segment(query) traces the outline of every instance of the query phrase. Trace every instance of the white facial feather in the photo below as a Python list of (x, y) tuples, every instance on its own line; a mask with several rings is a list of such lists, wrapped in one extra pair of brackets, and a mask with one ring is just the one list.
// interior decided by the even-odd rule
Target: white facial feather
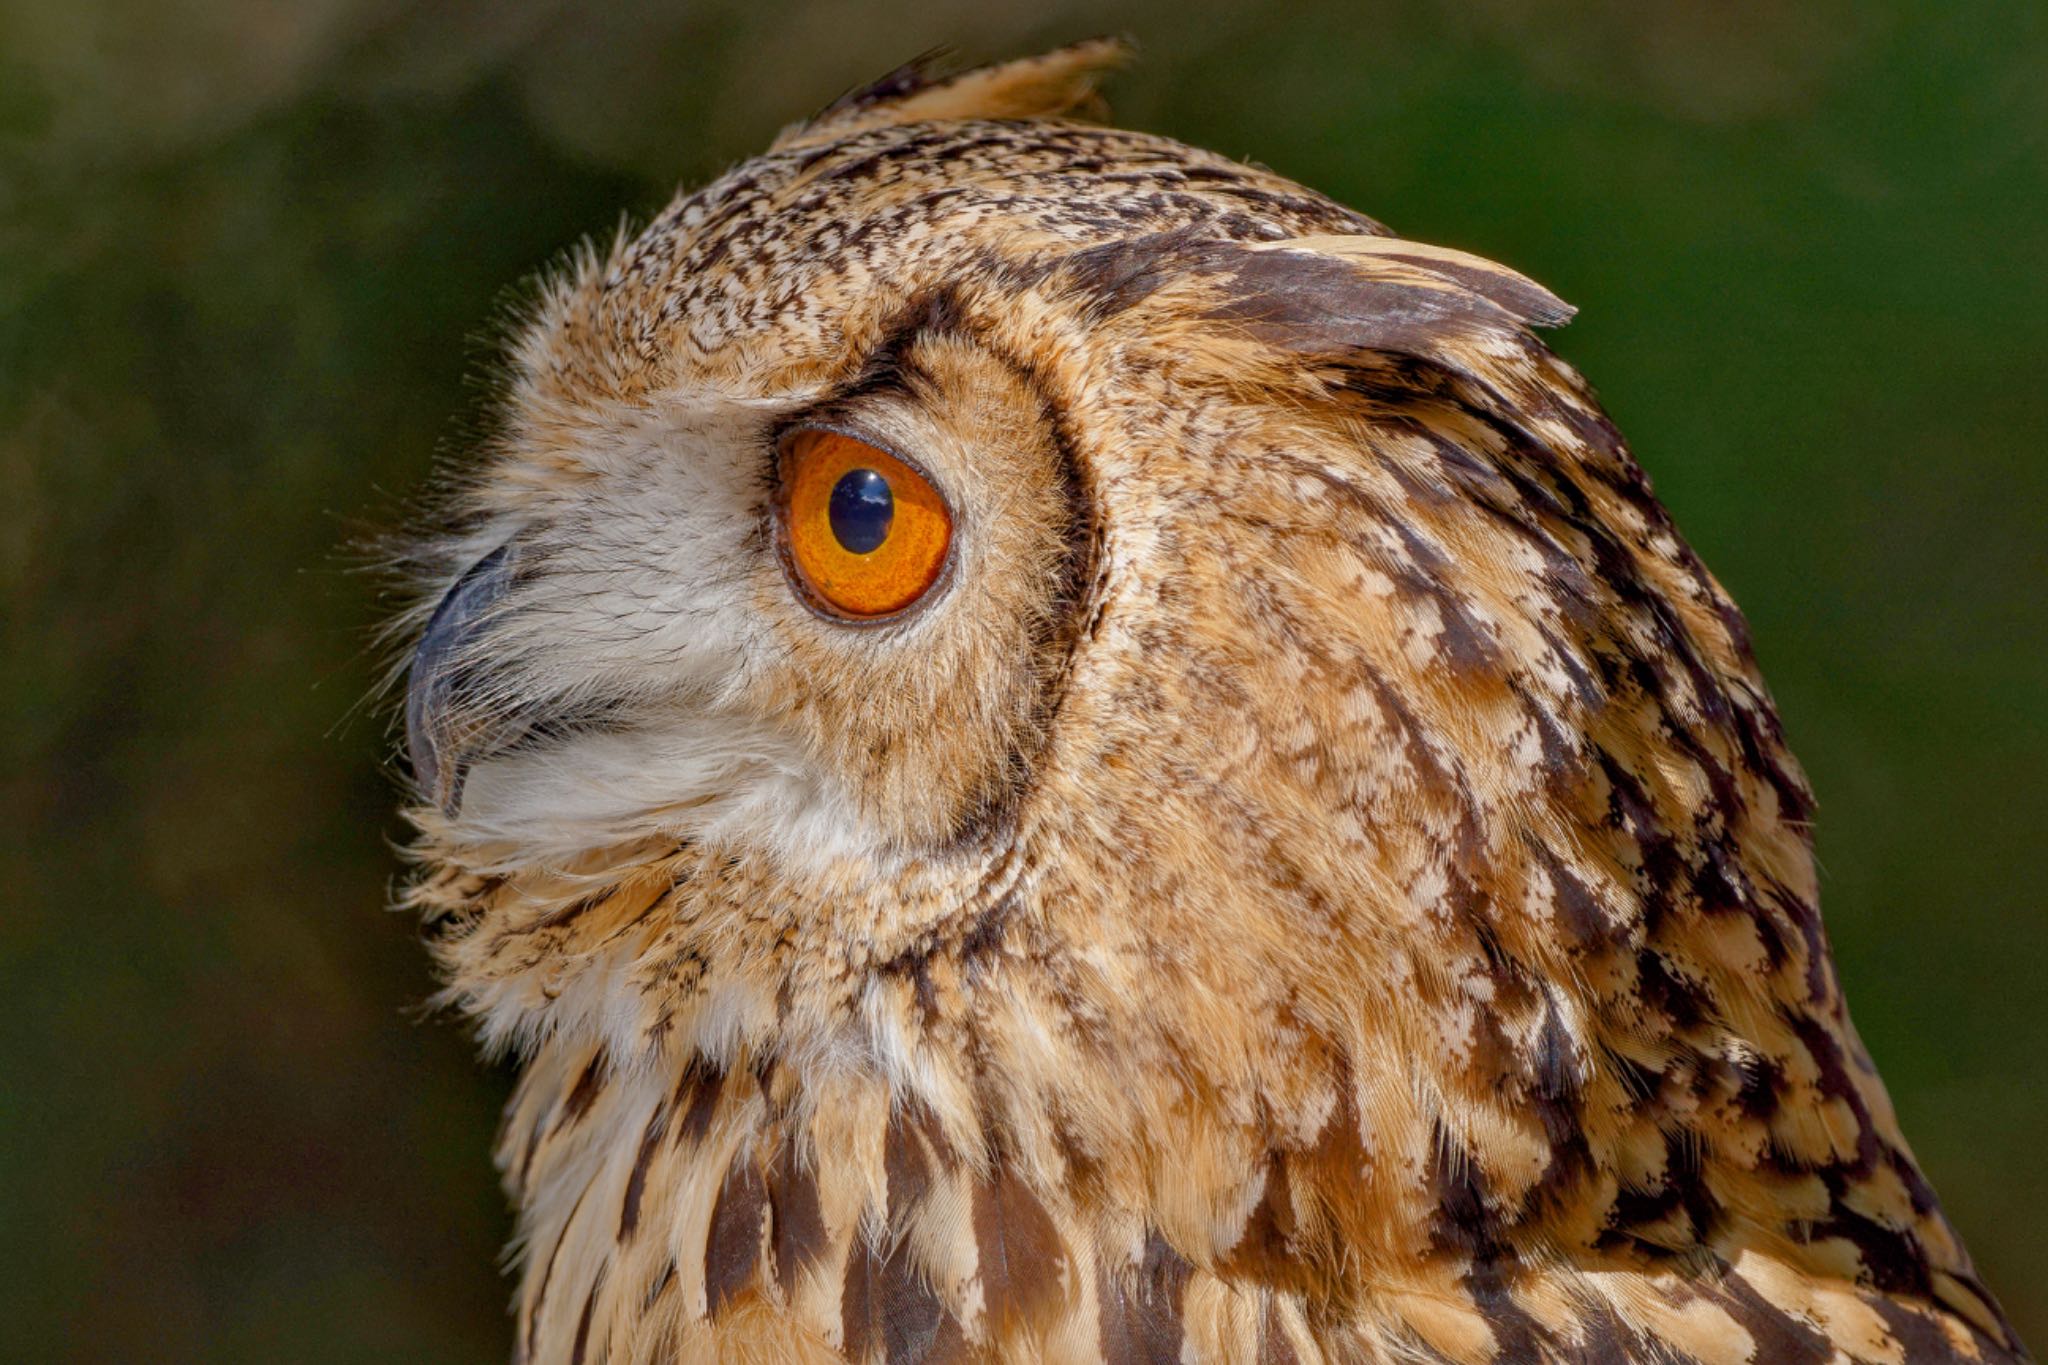
[(679, 705), (667, 721), (628, 731), (583, 734), (479, 763), (469, 778), (454, 830), (468, 844), (517, 846), (516, 863), (565, 860), (586, 851), (657, 835), (687, 840), (714, 839), (757, 844), (800, 863), (853, 853), (859, 847), (855, 811), (788, 737), (745, 717)]
[(521, 458), (569, 464), (580, 477), (548, 480), (549, 494), (529, 501), (522, 518), (462, 542), (512, 545), (516, 579), (465, 649), (489, 683), (478, 702), (504, 717), (547, 716), (554, 724), (474, 763), (444, 837), (471, 850), (502, 850), (507, 867), (559, 861), (652, 836), (733, 841), (814, 867), (868, 848), (853, 804), (793, 737), (746, 709), (748, 693), (773, 644), (750, 594), (763, 575), (780, 575), (765, 528), (770, 494), (769, 429), (780, 404), (696, 397), (692, 401), (584, 412), (575, 424), (520, 433)]

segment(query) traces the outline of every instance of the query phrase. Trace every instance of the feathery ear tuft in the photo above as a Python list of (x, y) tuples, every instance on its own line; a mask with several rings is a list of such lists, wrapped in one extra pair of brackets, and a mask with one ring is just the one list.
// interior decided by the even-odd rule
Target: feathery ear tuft
[(972, 119), (1027, 119), (1101, 110), (1096, 88), (1101, 76), (1131, 59), (1132, 45), (1118, 38), (1093, 38), (1034, 57), (979, 67), (949, 77), (933, 78), (928, 72), (941, 54), (926, 53), (870, 85), (840, 98), (813, 119), (785, 128), (770, 150), (780, 151), (841, 138), (867, 129), (914, 122)]
[(1347, 235), (1319, 235), (1282, 240), (1253, 246), (1251, 250), (1299, 252), (1348, 260), (1369, 268), (1384, 262), (1396, 262), (1487, 300), (1528, 326), (1560, 327), (1578, 311), (1542, 285), (1497, 262), (1449, 248), (1387, 236)]
[[(1071, 291), (1090, 326), (1129, 325), (1150, 343), (1171, 346), (1177, 360), (1236, 382), (1280, 387), (1311, 382), (1374, 395), (1454, 394), (1455, 401), (1538, 439), (1535, 424), (1556, 413), (1546, 387), (1562, 378), (1543, 369), (1542, 349), (1529, 328), (1563, 322), (1574, 311), (1541, 285), (1482, 257), (1389, 236), (1331, 234), (1253, 242), (1209, 237), (1191, 227), (1118, 240), (1070, 253), (1048, 271), (1056, 287)], [(1126, 325), (1115, 320), (1136, 311), (1145, 316)], [(1521, 382), (1540, 371), (1542, 383)]]
[(1290, 366), (1313, 357), (1346, 364), (1369, 352), (1443, 363), (1459, 346), (1482, 338), (1520, 346), (1531, 327), (1560, 325), (1575, 311), (1550, 291), (1505, 266), (1470, 254), (1386, 235), (1322, 235), (1253, 242), (1213, 238), (1196, 229), (1176, 229), (1102, 244), (1072, 253), (1058, 262), (1058, 277), (1087, 297), (1090, 318), (1098, 322), (1167, 295), (1173, 317), (1222, 325), (1208, 340), (1248, 339), (1290, 358)]

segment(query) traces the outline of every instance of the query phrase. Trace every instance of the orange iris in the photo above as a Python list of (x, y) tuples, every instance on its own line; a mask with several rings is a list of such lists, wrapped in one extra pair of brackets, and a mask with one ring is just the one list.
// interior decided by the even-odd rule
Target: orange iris
[(811, 599), (834, 615), (858, 619), (884, 617), (909, 607), (929, 590), (944, 568), (951, 532), (951, 517), (943, 497), (920, 472), (886, 452), (840, 432), (808, 428), (794, 432), (782, 445), (783, 537), (788, 561)]

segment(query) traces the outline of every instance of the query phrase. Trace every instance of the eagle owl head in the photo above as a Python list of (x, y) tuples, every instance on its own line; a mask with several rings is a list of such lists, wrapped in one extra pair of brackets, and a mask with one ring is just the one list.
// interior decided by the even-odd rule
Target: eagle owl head
[(939, 81), (911, 68), (847, 100), (546, 285), (517, 333), (498, 435), (456, 488), (415, 631), (406, 713), (422, 867), (411, 888), (454, 1002), (525, 1063), (498, 1154), (520, 1212), (519, 1348), (526, 1360), (2014, 1360), (2021, 1352), (1940, 1213), (1845, 1015), (1818, 915), (1806, 784), (1786, 750), (1737, 610), (1685, 543), (1583, 381), (1532, 334), (1570, 314), (1545, 288), (1482, 258), (1416, 242), (1265, 170), (1071, 117), (1119, 49), (1095, 43)]

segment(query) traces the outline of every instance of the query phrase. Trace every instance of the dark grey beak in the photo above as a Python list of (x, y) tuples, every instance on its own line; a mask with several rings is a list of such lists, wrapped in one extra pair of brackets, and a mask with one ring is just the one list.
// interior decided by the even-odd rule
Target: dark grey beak
[(409, 665), (405, 713), (408, 751), (414, 780), (420, 793), (452, 818), (460, 809), (463, 781), (469, 765), (484, 745), (491, 727), (489, 708), (476, 705), (483, 669), (473, 651), (475, 640), (514, 579), (510, 546), (501, 546), (477, 562), (458, 579), (434, 610)]

